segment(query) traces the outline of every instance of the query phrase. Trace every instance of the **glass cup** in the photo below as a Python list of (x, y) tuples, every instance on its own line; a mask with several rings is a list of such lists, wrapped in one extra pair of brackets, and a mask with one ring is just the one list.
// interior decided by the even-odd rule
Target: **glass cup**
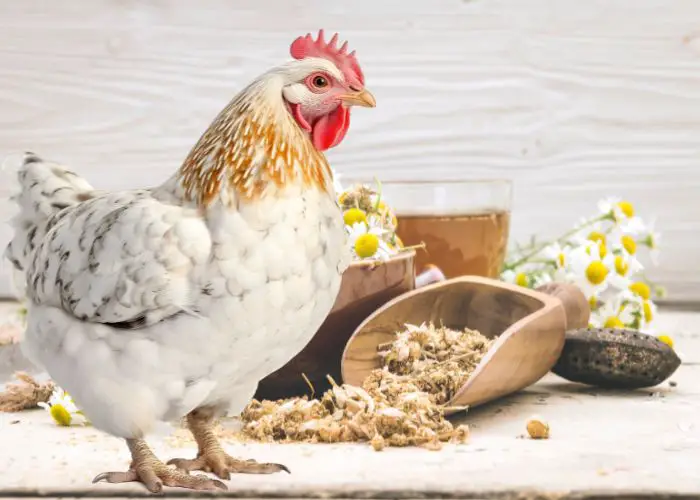
[[(437, 266), (447, 279), (468, 274), (496, 279), (501, 271), (507, 248), (509, 233), (512, 196), (512, 184), (509, 180), (409, 181), (384, 181), (380, 179), (382, 200), (394, 211), (398, 219), (397, 234), (405, 246), (425, 244), (425, 250), (418, 249), (416, 257), (416, 272), (421, 274), (430, 263)], [(376, 186), (375, 182), (362, 181), (364, 185)], [(341, 178), (345, 188), (352, 187)]]

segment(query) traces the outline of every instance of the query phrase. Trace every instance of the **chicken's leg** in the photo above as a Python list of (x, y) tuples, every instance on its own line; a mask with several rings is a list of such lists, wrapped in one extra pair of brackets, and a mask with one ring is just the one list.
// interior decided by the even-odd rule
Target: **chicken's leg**
[(190, 471), (201, 470), (207, 472), (212, 472), (222, 479), (230, 479), (230, 473), (269, 474), (284, 471), (289, 473), (288, 468), (281, 464), (269, 463), (259, 463), (253, 460), (244, 460), (233, 458), (224, 451), (213, 431), (213, 424), (215, 413), (213, 408), (206, 407), (195, 410), (187, 415), (187, 424), (198, 445), (198, 453), (196, 459), (184, 459), (178, 458), (167, 461), (168, 465), (173, 464), (179, 469), (189, 473)]
[(151, 493), (161, 493), (163, 485), (186, 488), (196, 490), (227, 490), (226, 485), (220, 481), (209, 478), (203, 475), (190, 475), (185, 472), (169, 467), (157, 458), (143, 439), (126, 439), (131, 454), (132, 460), (129, 470), (125, 472), (107, 472), (99, 474), (93, 479), (93, 483), (104, 480), (110, 483), (142, 482)]

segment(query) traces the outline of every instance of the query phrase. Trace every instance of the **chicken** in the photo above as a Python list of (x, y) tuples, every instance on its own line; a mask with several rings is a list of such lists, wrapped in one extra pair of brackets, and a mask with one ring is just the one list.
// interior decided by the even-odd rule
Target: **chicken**
[[(213, 433), (213, 421), (224, 414), (239, 414), (255, 394), (258, 382), (293, 358), (310, 340), (331, 309), (339, 291), (341, 276), (351, 259), (330, 168), (323, 151), (340, 144), (348, 129), (351, 106), (375, 107), (354, 52), (337, 46), (337, 34), (326, 43), (322, 29), (315, 40), (310, 34), (297, 38), (289, 49), (294, 60), (266, 72), (241, 91), (217, 116), (175, 173), (157, 188), (101, 193), (69, 169), (26, 152), (17, 175), (21, 189), (15, 199), (20, 211), (14, 219), (14, 235), (5, 253), (20, 276), (28, 303), (27, 328), (23, 342), (24, 354), (71, 395), (95, 428), (126, 440), (132, 459), (128, 471), (100, 473), (94, 480), (116, 483), (138, 481), (156, 494), (165, 485), (201, 490), (227, 489), (223, 482), (189, 471), (204, 470), (228, 480), (231, 473), (265, 474), (288, 470), (284, 465), (239, 459), (227, 455)], [(161, 462), (144, 441), (162, 423), (184, 418), (198, 445), (197, 457)]]

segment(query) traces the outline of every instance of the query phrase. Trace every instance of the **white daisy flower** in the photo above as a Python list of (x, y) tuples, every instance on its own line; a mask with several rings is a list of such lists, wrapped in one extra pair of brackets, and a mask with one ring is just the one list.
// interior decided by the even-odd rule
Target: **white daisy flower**
[(642, 226), (643, 222), (635, 213), (634, 205), (630, 202), (616, 197), (611, 197), (598, 202), (598, 207), (601, 213), (617, 224), (625, 224), (629, 227), (633, 228)]
[(600, 328), (623, 328), (633, 323), (635, 319), (633, 307), (623, 301), (619, 295), (608, 300), (597, 310), (592, 312), (590, 321), (593, 326)]
[(608, 288), (608, 277), (610, 273), (610, 268), (601, 260), (598, 244), (591, 242), (591, 244), (579, 246), (570, 252), (570, 262), (568, 266), (567, 273), (569, 280), (574, 282), (582, 291), (587, 298), (596, 297)]
[(657, 313), (657, 307), (655, 303), (651, 300), (646, 300), (642, 302), (642, 322), (641, 329), (646, 332), (652, 332), (655, 330), (654, 326)]
[(643, 243), (643, 239), (649, 232), (647, 225), (638, 217), (634, 217), (611, 227), (608, 237), (608, 247), (612, 250), (623, 250), (630, 255), (636, 255), (639, 245)]
[(71, 396), (62, 389), (57, 387), (50, 397), (48, 403), (43, 402), (39, 402), (38, 406), (47, 410), (55, 422), (60, 426), (81, 425), (85, 425), (87, 420), (75, 404)]
[[(552, 276), (548, 276), (551, 281), (564, 281), (566, 278), (566, 268), (569, 262), (572, 248), (569, 246), (562, 247), (559, 242), (554, 242), (542, 250), (542, 255), (546, 260), (551, 262), (556, 266)], [(535, 286), (539, 286), (544, 282), (539, 284), (535, 284)], [(540, 281), (539, 279), (535, 281)]]
[(551, 261), (555, 263), (558, 268), (563, 268), (567, 265), (568, 255), (570, 248), (563, 248), (559, 242), (555, 242), (546, 247), (542, 250), (542, 254), (546, 259)]
[(519, 271), (518, 272), (509, 269), (502, 272), (500, 276), (501, 280), (505, 282), (518, 285), (523, 287), (527, 287), (529, 283), (529, 278), (527, 274), (523, 272)]
[(389, 235), (390, 231), (383, 227), (382, 220), (377, 215), (369, 215), (367, 223), (369, 228), (368, 233), (376, 235), (379, 239), (378, 244), (378, 248), (374, 258), (385, 260), (398, 253), (395, 249), (391, 247), (385, 238)]
[(619, 290), (627, 290), (632, 282), (630, 278), (644, 268), (640, 262), (632, 255), (630, 255), (623, 251), (616, 254), (610, 252), (604, 257), (603, 261), (606, 267), (611, 271), (607, 279), (611, 285)]
[(623, 233), (633, 235), (640, 235), (648, 232), (649, 228), (643, 221), (640, 217), (635, 216), (626, 220), (620, 224), (620, 228)]
[(391, 251), (382, 237), (386, 232), (383, 228), (368, 223), (356, 222), (350, 226), (346, 224), (346, 229), (348, 232), (348, 241), (355, 255), (360, 259), (386, 259), (391, 255)]
[(571, 242), (576, 246), (588, 244), (588, 242), (593, 241), (604, 244), (607, 244), (607, 232), (602, 222), (599, 221), (592, 224), (588, 224), (587, 226), (582, 228), (575, 234), (571, 238)]
[(633, 307), (637, 311), (639, 318), (639, 328), (646, 333), (653, 333), (654, 329), (653, 324), (657, 314), (657, 305), (652, 301), (650, 288), (645, 282), (634, 282), (625, 290), (620, 293), (621, 298)]

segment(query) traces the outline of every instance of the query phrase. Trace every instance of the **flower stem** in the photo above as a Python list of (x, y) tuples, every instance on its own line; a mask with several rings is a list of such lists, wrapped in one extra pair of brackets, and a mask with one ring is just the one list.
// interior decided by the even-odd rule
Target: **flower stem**
[(568, 231), (555, 240), (550, 241), (546, 241), (535, 247), (535, 249), (523, 256), (513, 263), (507, 264), (504, 265), (504, 270), (512, 270), (525, 263), (544, 249), (551, 244), (555, 242), (562, 242), (579, 231), (583, 228), (588, 227), (598, 222), (608, 219), (608, 214), (604, 214), (588, 221)]

